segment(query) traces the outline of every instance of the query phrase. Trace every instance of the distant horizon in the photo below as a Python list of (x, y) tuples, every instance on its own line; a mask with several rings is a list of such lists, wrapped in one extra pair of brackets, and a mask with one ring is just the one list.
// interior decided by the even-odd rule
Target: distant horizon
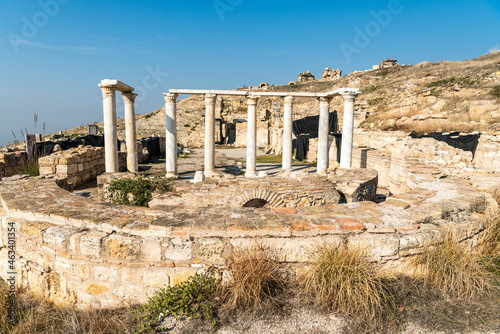
[[(464, 61), (482, 56), (500, 45), (500, 36), (491, 32), (500, 31), (500, 4), (494, 0), (440, 2), (401, 0), (361, 0), (355, 3), (320, 0), (306, 3), (296, 0), (267, 2), (259, 0), (193, 0), (189, 2), (170, 2), (150, 0), (147, 4), (124, 0), (97, 1), (43, 0), (21, 4), (14, 0), (0, 1), (0, 59), (3, 66), (0, 81), (0, 110), (3, 120), (0, 124), (0, 147), (14, 140), (11, 130), (20, 138), (20, 129), (33, 131), (33, 114), (38, 113), (38, 130), (46, 123), (46, 134), (102, 121), (102, 96), (97, 84), (103, 79), (117, 79), (134, 87), (139, 95), (136, 101), (136, 114), (150, 113), (165, 104), (162, 94), (172, 88), (211, 89), (232, 89), (245, 86), (256, 86), (261, 82), (278, 85), (296, 80), (298, 74), (309, 70), (319, 78), (326, 67), (343, 70), (343, 76), (353, 72), (370, 69), (386, 58), (394, 58), (401, 64), (417, 64), (424, 61)], [(123, 103), (117, 95), (118, 116), (123, 119)]]

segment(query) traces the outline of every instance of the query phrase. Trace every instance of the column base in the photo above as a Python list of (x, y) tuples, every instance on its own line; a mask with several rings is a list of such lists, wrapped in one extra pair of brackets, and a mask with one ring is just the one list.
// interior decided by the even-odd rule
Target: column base
[(258, 174), (255, 172), (251, 172), (245, 171), (245, 177), (250, 178), (254, 178), (258, 177)]
[(317, 172), (317, 174), (322, 175), (327, 175), (328, 173), (327, 174), (327, 169), (318, 169)]
[(203, 174), (208, 177), (212, 176), (216, 176), (218, 174), (214, 171), (210, 171), (206, 170), (202, 172), (204, 173)]
[(167, 172), (166, 174), (166, 178), (177, 178), (178, 176), (179, 175), (175, 172)]

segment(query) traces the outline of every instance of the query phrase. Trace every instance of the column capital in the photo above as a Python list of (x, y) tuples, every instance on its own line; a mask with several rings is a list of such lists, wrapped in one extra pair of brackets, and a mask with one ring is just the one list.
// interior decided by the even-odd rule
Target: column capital
[(206, 103), (210, 103), (215, 104), (217, 96), (216, 94), (205, 94), (205, 101)]
[(171, 103), (175, 104), (177, 99), (179, 95), (175, 93), (174, 94), (168, 93), (163, 93), (163, 95), (165, 99), (166, 103)]
[(327, 96), (329, 97), (320, 97), (316, 99), (322, 104), (323, 103), (328, 103), (328, 104), (332, 101), (333, 97)]
[(138, 94), (131, 92), (121, 92), (122, 97), (123, 96), (125, 104), (126, 103), (133, 103), (135, 102), (135, 98), (139, 95)]
[(360, 94), (360, 91), (357, 89), (344, 89), (339, 92), (345, 100), (350, 100), (354, 101), (356, 97)]
[(116, 96), (116, 89), (108, 86), (106, 86), (99, 84), (98, 86), (100, 87), (102, 91), (103, 99), (105, 99), (108, 97), (112, 96)]
[(248, 96), (246, 97), (247, 101), (247, 105), (257, 105), (258, 101), (260, 98), (260, 96)]
[(284, 101), (285, 105), (289, 104), (287, 105), (293, 104), (294, 100), (294, 97), (292, 96), (288, 96), (284, 98)]

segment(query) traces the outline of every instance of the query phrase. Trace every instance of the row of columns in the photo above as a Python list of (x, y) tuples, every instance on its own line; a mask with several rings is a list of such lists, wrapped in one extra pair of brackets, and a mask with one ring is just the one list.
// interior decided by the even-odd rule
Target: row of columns
[[(165, 94), (166, 108), (166, 165), (167, 177), (177, 177), (177, 136), (176, 113), (176, 101), (178, 94)], [(357, 93), (351, 89), (341, 93), (344, 100), (344, 114), (340, 168), (348, 169), (352, 168), (352, 151), (354, 120), (354, 104)], [(205, 136), (204, 159), (204, 174), (208, 176), (215, 174), (215, 112), (216, 94), (205, 94)], [(246, 177), (257, 177), (256, 165), (257, 140), (257, 112), (258, 96), (248, 96), (247, 101), (248, 110), (247, 131)], [(319, 97), (320, 107), (320, 113), (318, 135), (318, 149), (317, 172), (323, 175), (327, 173), (329, 160), (328, 151), (329, 119), (331, 97)], [(288, 172), (292, 170), (292, 159), (293, 149), (292, 142), (293, 110), (294, 96), (287, 96), (284, 100), (284, 118), (282, 171)]]
[[(99, 86), (102, 90), (103, 98), (104, 129), (105, 151), (105, 164), (107, 173), (119, 172), (118, 148), (117, 127), (116, 98), (116, 88), (100, 84)], [(126, 136), (127, 158), (127, 168), (130, 173), (138, 173), (137, 147), (136, 140), (135, 107), (135, 99), (138, 95), (130, 91), (121, 91), (124, 100), (125, 110)]]

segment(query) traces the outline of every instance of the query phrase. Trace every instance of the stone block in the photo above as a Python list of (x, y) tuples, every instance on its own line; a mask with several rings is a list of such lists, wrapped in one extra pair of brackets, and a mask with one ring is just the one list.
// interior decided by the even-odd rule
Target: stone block
[(112, 282), (116, 282), (119, 278), (117, 269), (113, 267), (109, 266), (95, 266), (92, 268), (93, 272), (93, 277), (98, 280), (103, 281)]
[(204, 261), (208, 262), (212, 264), (220, 264), (224, 263), (224, 258), (223, 254), (225, 250), (225, 246), (223, 241), (219, 238), (205, 238), (201, 239), (198, 239), (197, 255)]
[(170, 278), (167, 272), (153, 271), (149, 270), (145, 272), (144, 273), (143, 280), (145, 285), (149, 287), (158, 288), (165, 287), (170, 285)]
[(185, 281), (189, 279), (190, 277), (195, 275), (197, 271), (197, 269), (193, 268), (178, 268), (177, 270), (176, 268), (176, 273), (172, 278), (170, 282), (171, 286), (174, 286)]
[(121, 281), (124, 282), (137, 284), (141, 284), (142, 282), (142, 277), (150, 270), (148, 269), (144, 270), (144, 268), (122, 268), (121, 273)]
[(161, 245), (163, 239), (154, 237), (143, 238), (142, 242), (141, 259), (145, 261), (153, 261), (157, 262), (161, 261), (162, 252)]
[(134, 239), (130, 237), (127, 237), (119, 235), (113, 235), (107, 238), (106, 238), (104, 242), (105, 248), (109, 256), (112, 257), (122, 259), (127, 259), (129, 260), (137, 258), (141, 254), (140, 246), (134, 243)]
[(77, 230), (69, 227), (49, 227), (43, 234), (43, 240), (46, 244), (55, 246), (63, 248), (67, 248), (69, 243), (69, 239), (71, 235), (77, 233)]
[(46, 222), (34, 221), (35, 222), (29, 221), (24, 221), (20, 224), (21, 228), (20, 231), (28, 237), (37, 238), (41, 238), (43, 234), (47, 229), (51, 227), (55, 227), (55, 225)]
[(101, 258), (102, 242), (103, 238), (107, 236), (107, 234), (103, 232), (93, 231), (81, 236), (80, 241), (80, 251), (83, 256), (93, 259), (97, 259)]
[(87, 292), (90, 294), (95, 295), (99, 295), (105, 293), (109, 291), (109, 287), (107, 285), (92, 283), (88, 283), (86, 287)]
[(167, 259), (179, 261), (186, 260), (190, 260), (192, 257), (192, 241), (180, 238), (172, 238), (166, 247), (165, 252), (165, 258)]

